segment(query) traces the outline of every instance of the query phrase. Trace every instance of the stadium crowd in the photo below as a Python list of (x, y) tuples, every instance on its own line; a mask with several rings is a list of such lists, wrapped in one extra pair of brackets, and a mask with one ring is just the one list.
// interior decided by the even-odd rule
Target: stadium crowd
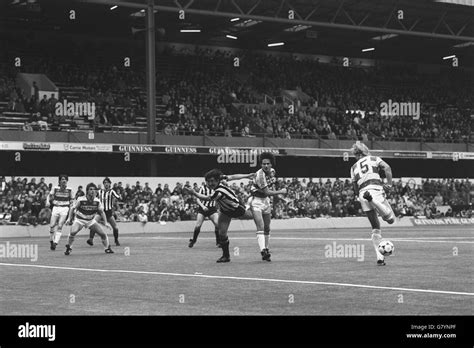
[[(234, 55), (224, 51), (197, 48), (193, 51), (169, 46), (160, 55), (166, 71), (158, 72), (157, 91), (164, 109), (157, 129), (167, 135), (197, 135), (250, 136), (265, 134), (272, 137), (295, 138), (394, 140), (414, 138), (438, 142), (458, 142), (468, 140), (472, 127), (472, 106), (474, 102), (473, 73), (441, 70), (438, 74), (422, 74), (413, 66), (344, 67), (336, 62), (323, 64), (313, 59), (305, 59), (288, 56), (274, 56), (251, 52), (242, 52), (238, 69), (234, 65)], [(95, 102), (97, 106), (95, 118), (85, 120), (98, 131), (103, 127), (136, 125), (137, 115), (144, 115), (146, 106), (144, 70), (140, 63), (129, 68), (107, 63), (107, 56), (99, 63), (90, 65), (90, 58), (67, 63), (56, 61), (52, 55), (15, 71), (6, 69), (0, 70), (0, 100), (8, 100), (8, 111), (25, 112), (31, 114), (32, 130), (44, 128), (60, 131), (61, 117), (54, 114), (55, 97), (39, 99), (35, 92), (29, 99), (15, 85), (14, 78), (17, 71), (44, 73), (60, 85), (84, 88), (77, 100)], [(380, 103), (390, 101), (421, 102), (420, 118), (401, 116), (380, 116)], [(266, 95), (278, 99), (283, 90), (297, 90), (307, 97), (304, 103), (297, 105), (294, 115), (289, 113), (288, 103), (272, 105), (263, 103)], [(236, 109), (232, 107), (232, 102), (242, 106)]]
[[(288, 193), (285, 197), (280, 196), (273, 199), (273, 219), (285, 219), (297, 217), (342, 217), (363, 215), (359, 202), (355, 199), (352, 185), (348, 179), (279, 179), (276, 184), (277, 188), (287, 187)], [(434, 180), (425, 179), (420, 185), (416, 185), (413, 180), (404, 183), (400, 180), (395, 180), (391, 191), (387, 193), (387, 198), (398, 217), (409, 216), (424, 216), (428, 218), (445, 217), (472, 217), (473, 186), (469, 180), (440, 179)], [(113, 184), (114, 190), (121, 195), (121, 200), (116, 205), (116, 213), (118, 221), (160, 222), (192, 220), (196, 218), (198, 205), (194, 197), (184, 193), (183, 189), (184, 185), (198, 190), (198, 184), (188, 182), (178, 183), (172, 188), (167, 184), (159, 185), (154, 189), (147, 184), (138, 182), (134, 185), (118, 183)], [(44, 177), (38, 180), (34, 178), (29, 181), (25, 178), (14, 178), (4, 183), (4, 188), (0, 195), (0, 223), (27, 225), (48, 224), (51, 216), (51, 209), (46, 201), (53, 184), (45, 182)], [(250, 195), (250, 184), (243, 183), (228, 183), (245, 203)], [(83, 187), (79, 186), (75, 194), (76, 198), (84, 194)]]

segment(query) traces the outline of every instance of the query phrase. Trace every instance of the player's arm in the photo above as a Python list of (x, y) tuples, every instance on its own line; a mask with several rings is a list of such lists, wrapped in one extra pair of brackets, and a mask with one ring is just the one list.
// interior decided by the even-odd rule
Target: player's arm
[(98, 212), (102, 219), (103, 222), (104, 220), (104, 225), (109, 228), (110, 228), (110, 224), (108, 223), (107, 218), (105, 214), (104, 208), (101, 202), (98, 207)]
[(68, 225), (72, 223), (74, 215), (76, 210), (79, 206), (79, 201), (77, 200), (71, 207), (69, 210), (68, 217), (66, 223)]
[(387, 182), (384, 186), (384, 188), (389, 189), (392, 187), (392, 180), (393, 176), (391, 168), (385, 161), (381, 160), (379, 164), (379, 169), (380, 167), (383, 171), (384, 170), (387, 181)]
[(353, 186), (354, 194), (356, 198), (359, 196), (359, 188), (357, 183), (357, 179), (356, 179), (354, 171), (354, 167), (352, 167), (351, 170), (351, 177)]
[(212, 200), (211, 196), (207, 196), (205, 195), (195, 191), (195, 190), (185, 187), (183, 189), (184, 193), (185, 192), (196, 197), (201, 200), (205, 201), (209, 201)]
[(112, 191), (111, 189), (113, 195), (115, 198), (116, 199), (120, 201), (122, 200), (122, 196), (116, 192), (116, 191), (112, 189)]
[(242, 174), (224, 175), (223, 174), (222, 179), (228, 181), (238, 180), (245, 179), (252, 179), (255, 177), (256, 173), (250, 173), (248, 174)]

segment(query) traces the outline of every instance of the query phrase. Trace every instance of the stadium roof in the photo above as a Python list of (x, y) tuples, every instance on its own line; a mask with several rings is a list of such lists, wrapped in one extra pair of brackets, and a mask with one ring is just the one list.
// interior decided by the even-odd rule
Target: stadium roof
[[(166, 41), (225, 46), (253, 49), (268, 49), (268, 43), (285, 42), (284, 46), (270, 48), (276, 50), (306, 53), (437, 63), (443, 64), (443, 57), (454, 55), (459, 58), (461, 66), (474, 66), (474, 7), (431, 0), (204, 0), (155, 0), (156, 26), (162, 28), (161, 39)], [(25, 0), (18, 0), (12, 5), (13, 0), (0, 4), (0, 31), (24, 27), (32, 29), (57, 30), (95, 35), (99, 34), (132, 38), (132, 28), (141, 29), (145, 27), (144, 9), (148, 0), (76, 0), (72, 1), (50, 0), (37, 0), (37, 12), (25, 10), (28, 5), (21, 5)], [(78, 10), (75, 22), (68, 19), (67, 14), (70, 9)], [(178, 10), (184, 10), (185, 19), (178, 18)], [(199, 32), (181, 32), (185, 29), (201, 30)], [(362, 52), (369, 47), (375, 49)]]

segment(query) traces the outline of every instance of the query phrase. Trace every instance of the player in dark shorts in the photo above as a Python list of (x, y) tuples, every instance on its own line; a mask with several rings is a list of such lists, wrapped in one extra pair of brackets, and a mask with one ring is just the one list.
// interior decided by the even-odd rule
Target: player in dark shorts
[(206, 201), (215, 201), (219, 212), (218, 219), (219, 241), (224, 255), (217, 260), (218, 263), (230, 262), (229, 241), (227, 234), (230, 223), (232, 219), (242, 217), (246, 211), (245, 207), (240, 201), (234, 192), (222, 181), (229, 178), (229, 180), (250, 179), (254, 177), (254, 173), (248, 174), (238, 174), (226, 177), (219, 169), (214, 169), (206, 173), (205, 180), (208, 187), (214, 190), (213, 194), (209, 196), (204, 195), (191, 189), (185, 188), (186, 191), (200, 199)]
[[(189, 240), (189, 247), (192, 248), (196, 242), (205, 218), (209, 218), (211, 220), (215, 227), (216, 246), (220, 247), (219, 241), (218, 218), (218, 213), (215, 201), (205, 201), (198, 199), (197, 202), (199, 206), (197, 216), (196, 223), (192, 239)], [(211, 196), (214, 191), (206, 185), (203, 185), (200, 190), (199, 193), (206, 196)]]
[[(111, 187), (111, 181), (107, 176), (103, 181), (104, 189), (98, 190), (98, 197), (104, 208), (104, 212), (107, 219), (104, 223), (108, 222), (112, 228), (114, 237), (115, 245), (120, 246), (118, 235), (119, 231), (115, 220), (113, 206), (114, 208), (114, 199), (121, 199), (121, 196), (114, 191)], [(93, 246), (93, 240), (95, 233), (91, 229), (89, 238), (86, 243)], [(102, 222), (101, 216), (97, 215), (95, 218), (97, 222)]]

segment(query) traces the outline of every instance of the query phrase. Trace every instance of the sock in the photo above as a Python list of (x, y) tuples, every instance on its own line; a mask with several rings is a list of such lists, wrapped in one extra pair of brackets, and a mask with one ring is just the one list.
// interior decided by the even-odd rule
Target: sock
[(378, 200), (373, 199), (371, 203), (373, 204), (377, 211), (384, 221), (388, 221), (388, 222), (394, 219), (394, 214), (391, 208), (388, 203), (382, 202), (376, 201)]
[(51, 230), (50, 233), (50, 241), (54, 241), (54, 231)]
[(217, 244), (219, 244), (219, 229), (217, 228), (215, 228), (216, 243)]
[(119, 232), (118, 228), (113, 228), (113, 231), (114, 239), (116, 239), (117, 241), (118, 237), (118, 232)]
[(225, 239), (222, 239), (221, 241), (221, 245), (223, 252), (223, 256), (229, 258), (230, 258), (229, 245), (230, 244), (229, 241), (228, 237), (226, 235)]
[(94, 238), (95, 232), (94, 231), (90, 231), (89, 238), (92, 239)]
[(196, 241), (200, 232), (201, 227), (200, 229), (200, 227), (195, 227), (193, 235), (193, 241)]
[(380, 229), (373, 229), (372, 232), (372, 242), (377, 256), (377, 260), (383, 260), (384, 258), (384, 257), (378, 250), (378, 246), (382, 239), (381, 233)]
[(58, 229), (56, 233), (54, 234), (53, 241), (55, 243), (59, 243), (59, 241), (61, 237), (62, 233), (62, 230)]
[(264, 234), (265, 246), (266, 249), (269, 249), (269, 240), (270, 234), (268, 233), (269, 234)]
[(71, 248), (74, 241), (75, 237), (76, 236), (71, 235), (69, 235), (68, 238), (68, 244)]
[(257, 239), (258, 245), (261, 251), (264, 249), (265, 249), (265, 239), (264, 232), (262, 231), (257, 231)]
[(101, 240), (104, 247), (106, 249), (110, 246), (109, 244), (109, 240), (107, 234), (104, 236), (106, 237), (101, 239)]

